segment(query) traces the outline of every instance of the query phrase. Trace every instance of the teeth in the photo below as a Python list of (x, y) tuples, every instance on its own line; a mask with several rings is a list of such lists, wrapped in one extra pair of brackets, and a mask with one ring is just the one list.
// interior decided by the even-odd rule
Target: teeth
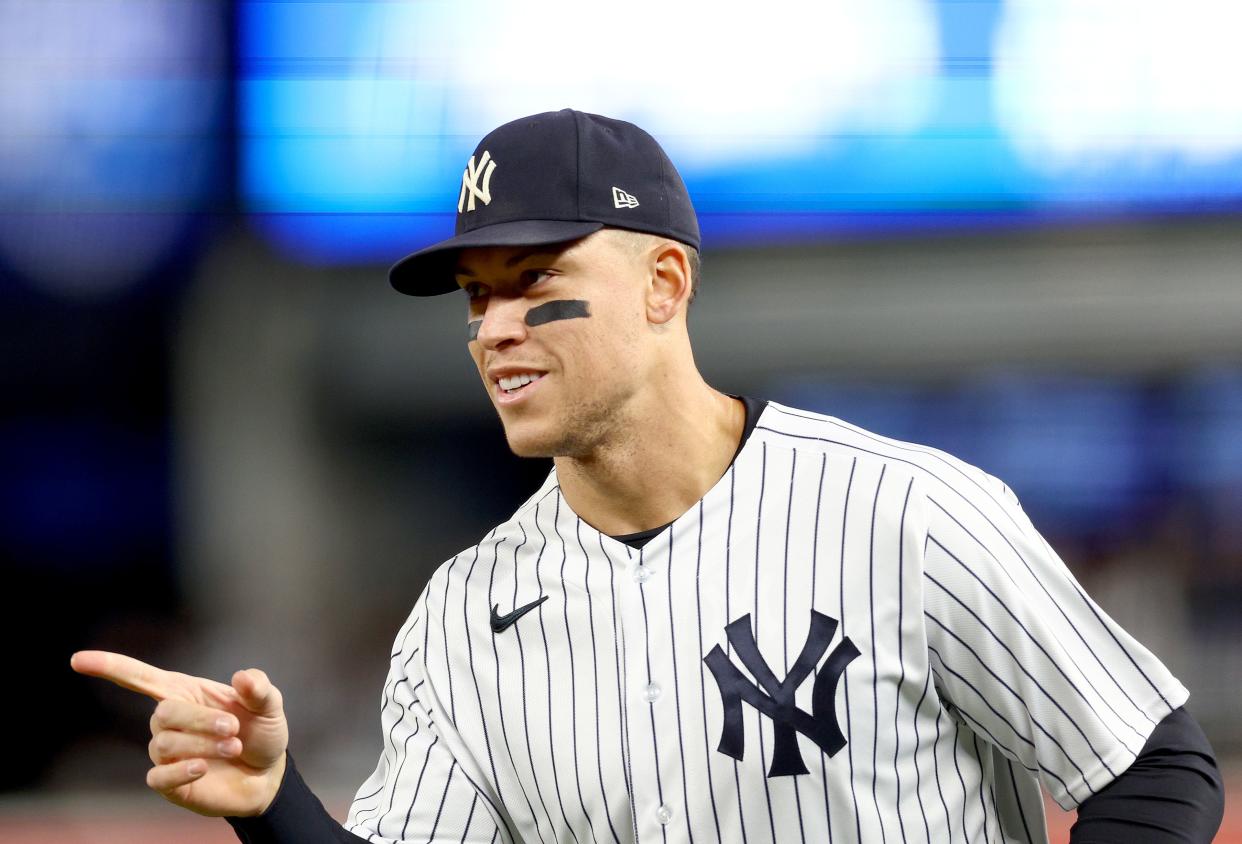
[(524, 373), (514, 376), (502, 377), (499, 381), (499, 386), (506, 391), (512, 391), (517, 389), (542, 377), (542, 375)]

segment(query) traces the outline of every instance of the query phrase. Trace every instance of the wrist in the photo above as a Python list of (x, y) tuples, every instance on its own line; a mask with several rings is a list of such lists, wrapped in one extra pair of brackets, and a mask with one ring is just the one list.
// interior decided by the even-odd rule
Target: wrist
[(288, 767), (288, 755), (287, 751), (281, 754), (275, 765), (264, 774), (264, 781), (266, 785), (265, 792), (260, 801), (256, 815), (261, 815), (266, 813), (275, 801), (283, 786)]

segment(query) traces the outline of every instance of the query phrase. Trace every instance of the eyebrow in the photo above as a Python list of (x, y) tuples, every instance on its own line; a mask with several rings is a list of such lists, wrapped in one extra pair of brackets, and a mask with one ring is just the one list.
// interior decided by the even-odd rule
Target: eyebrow
[[(538, 256), (544, 256), (555, 257), (559, 255), (559, 252), (547, 249), (546, 247), (541, 246), (522, 250), (515, 254), (505, 261), (505, 267), (510, 268), (530, 258)], [(464, 276), (473, 278), (477, 275), (468, 269), (459, 266), (454, 269), (454, 275)]]

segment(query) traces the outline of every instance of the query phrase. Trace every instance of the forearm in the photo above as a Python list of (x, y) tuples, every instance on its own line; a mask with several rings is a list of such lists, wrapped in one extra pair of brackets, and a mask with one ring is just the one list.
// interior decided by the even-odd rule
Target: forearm
[(1157, 725), (1134, 763), (1103, 790), (1080, 804), (1078, 818), (1071, 832), (1071, 844), (1167, 844), (1172, 841), (1193, 844), (1210, 844), (1220, 824), (1223, 813), (1223, 784), (1210, 746), (1197, 723), (1184, 709), (1178, 709)]
[(262, 815), (243, 818), (226, 818), (243, 844), (353, 844), (367, 841), (344, 829), (326, 810), (298, 773), (291, 757), (288, 757), (285, 774), (275, 799)]

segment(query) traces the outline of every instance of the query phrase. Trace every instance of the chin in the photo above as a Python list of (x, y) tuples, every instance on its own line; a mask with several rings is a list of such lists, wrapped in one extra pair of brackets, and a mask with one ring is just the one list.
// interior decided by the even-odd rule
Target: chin
[(558, 456), (559, 437), (553, 432), (539, 430), (539, 425), (517, 422), (504, 425), (509, 449), (517, 456), (527, 458), (542, 458)]
[(615, 418), (614, 405), (601, 401), (591, 402), (579, 402), (568, 408), (540, 408), (534, 413), (529, 412), (532, 408), (514, 408), (499, 414), (510, 450), (519, 457), (545, 458), (563, 457), (584, 458), (597, 450), (616, 426), (609, 421)]

